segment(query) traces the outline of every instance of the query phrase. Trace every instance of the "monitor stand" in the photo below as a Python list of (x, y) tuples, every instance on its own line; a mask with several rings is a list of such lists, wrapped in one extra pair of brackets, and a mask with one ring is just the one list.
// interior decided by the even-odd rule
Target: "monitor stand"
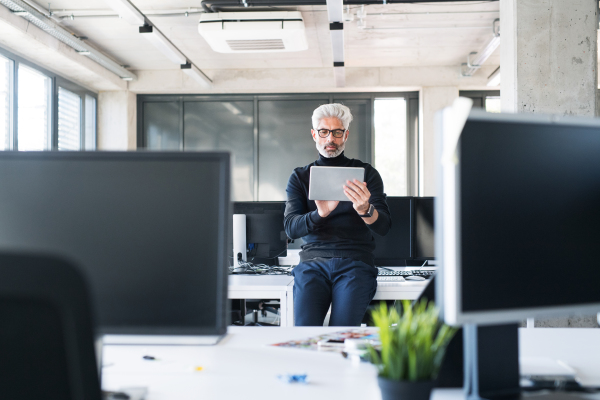
[(483, 326), (472, 324), (465, 324), (463, 328), (464, 364), (464, 387), (467, 400), (476, 400), (489, 399), (487, 400), (520, 398), (520, 384), (518, 342), (518, 324)]
[(583, 400), (585, 393), (560, 391), (552, 392), (528, 392), (525, 396), (520, 388), (519, 358), (518, 343), (518, 324), (497, 325), (489, 326), (478, 326), (474, 324), (465, 324), (463, 328), (464, 348), (464, 400), (511, 400), (515, 399), (530, 400)]

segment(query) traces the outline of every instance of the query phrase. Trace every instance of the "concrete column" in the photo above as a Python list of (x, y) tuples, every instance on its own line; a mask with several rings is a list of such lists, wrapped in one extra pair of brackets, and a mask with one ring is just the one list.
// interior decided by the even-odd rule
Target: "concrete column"
[(547, 113), (565, 115), (596, 116), (598, 77), (597, 67), (598, 15), (598, 2), (594, 0), (500, 0), (501, 40), (501, 79), (502, 109), (506, 112), (524, 112)]
[(121, 151), (136, 150), (137, 146), (136, 113), (137, 103), (135, 94), (129, 91), (108, 91), (99, 93), (98, 100), (98, 150), (116, 150)]
[(452, 104), (459, 94), (459, 89), (455, 86), (443, 86), (439, 87), (423, 87), (420, 92), (419, 97), (420, 102), (419, 113), (419, 175), (419, 196), (436, 196), (436, 183), (437, 163), (440, 161), (435, 159), (435, 133), (434, 118), (436, 112)]

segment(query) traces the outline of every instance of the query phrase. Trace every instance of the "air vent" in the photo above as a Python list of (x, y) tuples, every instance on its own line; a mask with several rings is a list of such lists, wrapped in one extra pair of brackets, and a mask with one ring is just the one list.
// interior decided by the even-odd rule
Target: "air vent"
[(203, 13), (200, 19), (198, 29), (200, 33), (214, 51), (222, 53), (257, 53), (301, 51), (308, 49), (303, 20), (301, 12), (294, 11), (260, 12), (249, 11), (247, 12), (233, 12)]
[(229, 46), (231, 50), (236, 51), (259, 51), (280, 50), (284, 50), (285, 46), (283, 40), (279, 39), (267, 39), (263, 40), (226, 40), (226, 42)]

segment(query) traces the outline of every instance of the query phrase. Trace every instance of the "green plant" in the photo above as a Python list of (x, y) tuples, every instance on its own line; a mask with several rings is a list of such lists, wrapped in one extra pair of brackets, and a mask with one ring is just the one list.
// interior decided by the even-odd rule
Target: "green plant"
[(403, 311), (401, 316), (395, 308), (388, 311), (387, 305), (383, 303), (372, 312), (373, 321), (378, 328), (381, 344), (381, 351), (376, 350), (373, 346), (368, 346), (372, 362), (379, 368), (379, 376), (392, 380), (413, 381), (434, 380), (438, 373), (448, 344), (457, 330), (442, 323), (439, 318), (439, 312), (432, 303), (428, 305), (426, 300), (422, 300), (412, 308), (409, 301), (402, 301)]

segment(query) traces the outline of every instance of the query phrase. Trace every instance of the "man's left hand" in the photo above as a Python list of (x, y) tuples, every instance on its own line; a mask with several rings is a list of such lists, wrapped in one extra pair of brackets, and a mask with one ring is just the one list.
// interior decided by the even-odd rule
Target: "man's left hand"
[(369, 200), (371, 196), (370, 192), (367, 188), (366, 182), (360, 182), (354, 178), (354, 182), (346, 181), (347, 185), (344, 185), (343, 189), (345, 194), (348, 198), (353, 204), (353, 208), (356, 210), (359, 215), (363, 215), (367, 213), (370, 207)]

